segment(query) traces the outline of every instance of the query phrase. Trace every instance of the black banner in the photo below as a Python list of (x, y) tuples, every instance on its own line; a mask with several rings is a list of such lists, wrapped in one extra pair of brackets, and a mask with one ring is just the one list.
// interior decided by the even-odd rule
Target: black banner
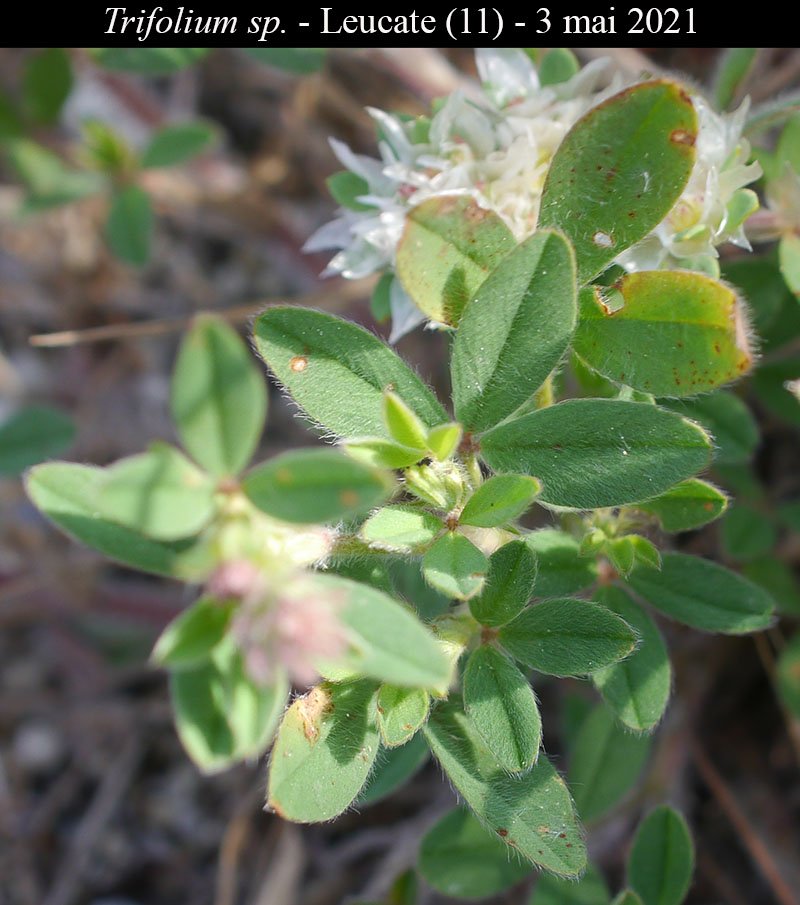
[(588, 3), (583, 0), (490, 6), (380, 4), (379, 12), (357, 12), (364, 4), (321, 6), (306, 4), (240, 3), (223, 0), (217, 3), (135, 5), (67, 4), (40, 10), (33, 4), (14, 8), (13, 18), (6, 23), (5, 39), (13, 46), (218, 47), (283, 47), (522, 46), (541, 47), (562, 46), (615, 47), (780, 45), (790, 39), (794, 29), (788, 26), (777, 32), (778, 15), (762, 5), (751, 12), (728, 13), (710, 5), (670, 5), (663, 3)]

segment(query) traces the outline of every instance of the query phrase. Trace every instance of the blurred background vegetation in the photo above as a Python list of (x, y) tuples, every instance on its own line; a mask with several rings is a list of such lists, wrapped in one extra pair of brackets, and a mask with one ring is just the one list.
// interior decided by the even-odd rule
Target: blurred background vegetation
[[(402, 905), (450, 901), (408, 876), (425, 830), (452, 805), (453, 794), (429, 764), (402, 790), (333, 824), (300, 828), (263, 813), (264, 769), (258, 764), (203, 778), (186, 758), (174, 734), (163, 676), (146, 665), (153, 640), (188, 599), (176, 584), (132, 573), (69, 541), (44, 522), (26, 499), (19, 475), (29, 464), (52, 455), (101, 465), (139, 450), (152, 438), (175, 439), (168, 412), (169, 375), (179, 338), (197, 311), (219, 311), (240, 327), (270, 302), (292, 300), (374, 325), (371, 281), (319, 280), (326, 257), (302, 253), (303, 242), (336, 208), (325, 181), (339, 168), (326, 140), (333, 134), (364, 154), (374, 151), (375, 135), (365, 105), (417, 114), (475, 74), (471, 52), (424, 49), (351, 51), (21, 50), (0, 50), (0, 902), (10, 905), (206, 905), (325, 905), (355, 900)], [(679, 546), (739, 569), (774, 593), (782, 614), (774, 629), (755, 637), (710, 636), (665, 624), (676, 674), (676, 695), (637, 776), (619, 750), (625, 777), (610, 775), (611, 798), (589, 834), (592, 858), (612, 880), (620, 877), (631, 829), (649, 806), (667, 798), (684, 810), (695, 833), (699, 856), (691, 903), (748, 905), (800, 903), (800, 633), (800, 443), (800, 404), (791, 382), (800, 379), (800, 211), (777, 220), (785, 165), (800, 173), (800, 52), (764, 49), (752, 54), (696, 49), (602, 52), (629, 73), (679, 71), (709, 87), (725, 108), (749, 94), (759, 117), (752, 138), (765, 171), (761, 231), (784, 238), (723, 260), (723, 274), (749, 297), (762, 353), (756, 370), (733, 390), (679, 405), (681, 410), (710, 426), (719, 446), (713, 477), (738, 500), (721, 522), (677, 540)], [(545, 746), (563, 770), (589, 704), (582, 683), (572, 680), (540, 689), (546, 725), (563, 727)], [(419, 330), (401, 342), (401, 351), (446, 396), (443, 336)], [(275, 389), (264, 455), (309, 441)], [(530, 878), (494, 902), (527, 903)], [(578, 50), (582, 62), (602, 54)]]

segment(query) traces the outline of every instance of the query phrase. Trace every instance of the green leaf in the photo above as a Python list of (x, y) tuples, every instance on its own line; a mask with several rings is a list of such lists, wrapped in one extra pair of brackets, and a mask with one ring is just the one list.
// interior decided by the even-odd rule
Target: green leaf
[(433, 752), (458, 792), (484, 825), (515, 852), (542, 868), (560, 876), (578, 877), (586, 867), (586, 853), (581, 832), (566, 785), (545, 755), (540, 755), (535, 766), (525, 774), (515, 776), (505, 772), (492, 755), (461, 709), (456, 697), (436, 707), (423, 731)]
[(575, 124), (559, 146), (548, 172), (541, 203), (538, 227), (559, 227), (571, 241), (576, 253), (579, 283), (586, 283), (606, 268), (620, 253), (648, 235), (664, 219), (683, 191), (694, 164), (698, 122), (691, 100), (679, 84), (665, 80), (637, 83), (590, 110)]
[(411, 449), (389, 441), (376, 438), (361, 438), (347, 441), (341, 444), (343, 448), (350, 457), (361, 463), (378, 468), (399, 469), (404, 469), (418, 462), (424, 456), (419, 450)]
[(790, 358), (762, 364), (753, 377), (752, 386), (758, 399), (766, 409), (794, 427), (800, 426), (800, 401), (796, 393), (790, 391), (789, 385), (794, 385), (800, 377), (800, 356), (795, 355)]
[(378, 713), (378, 724), (383, 744), (390, 748), (404, 745), (421, 727), (427, 719), (430, 705), (429, 693), (423, 689), (412, 689), (384, 684), (379, 691), (377, 707)]
[(643, 905), (680, 905), (688, 892), (694, 868), (694, 849), (688, 826), (680, 813), (667, 806), (660, 806), (653, 810), (640, 825), (637, 831), (629, 858), (627, 871), (629, 885), (641, 898)]
[(761, 588), (744, 578), (711, 561), (680, 553), (666, 553), (663, 557), (661, 570), (639, 568), (627, 580), (628, 584), (650, 604), (665, 615), (698, 629), (729, 634), (738, 634), (761, 630), (771, 624), (774, 604), (770, 596)]
[(528, 681), (512, 661), (494, 647), (482, 645), (470, 655), (465, 668), (463, 680), (463, 692), (465, 711), (472, 724), (502, 768), (513, 773), (525, 772), (536, 763), (541, 745), (541, 719), (533, 691)]
[(125, 137), (108, 123), (93, 119), (82, 120), (81, 127), (83, 141), (81, 151), (82, 156), (88, 165), (106, 175), (113, 181), (124, 181), (139, 167), (138, 154)]
[(33, 503), (55, 524), (73, 538), (99, 551), (110, 559), (142, 571), (169, 576), (177, 575), (179, 555), (186, 547), (185, 543), (160, 543), (112, 522), (99, 514), (98, 496), (106, 475), (102, 468), (56, 462), (35, 467), (26, 476), (26, 490)]
[(396, 354), (371, 333), (356, 325), (324, 313), (295, 307), (274, 307), (266, 311), (255, 321), (254, 338), (258, 352), (308, 417), (336, 435), (346, 437), (381, 437), (390, 440), (383, 416), (384, 391), (391, 388), (429, 428), (447, 420), (447, 416), (431, 392)]
[(409, 407), (393, 392), (389, 391), (384, 394), (384, 415), (387, 429), (392, 439), (401, 446), (419, 450), (422, 454), (427, 448), (427, 438), (428, 432), (425, 426)]
[(800, 634), (796, 634), (782, 650), (778, 659), (776, 673), (778, 689), (782, 701), (789, 712), (794, 718), (800, 720)]
[(460, 523), (485, 528), (501, 526), (513, 521), (524, 513), (530, 506), (542, 487), (536, 478), (518, 475), (499, 475), (488, 478), (472, 495), (461, 513)]
[(597, 577), (597, 565), (595, 560), (580, 556), (579, 551), (579, 541), (565, 532), (550, 527), (531, 532), (524, 537), (524, 542), (536, 554), (539, 568), (536, 580), (536, 592), (539, 597), (562, 597), (576, 593), (592, 585)]
[(360, 531), (361, 537), (367, 542), (380, 548), (407, 551), (429, 544), (445, 528), (440, 520), (425, 510), (412, 508), (408, 506), (388, 506), (380, 509), (366, 520)]
[(487, 558), (474, 544), (461, 534), (449, 532), (434, 542), (425, 555), (422, 562), (423, 573), (426, 579), (434, 588), (451, 597), (466, 600), (480, 592), (484, 582), (489, 563)]
[(232, 613), (232, 607), (224, 602), (208, 597), (203, 597), (170, 622), (159, 637), (152, 654), (152, 660), (159, 665), (171, 669), (182, 669), (194, 667), (208, 660), (211, 656), (213, 650), (224, 638)]
[(483, 826), (470, 812), (460, 808), (455, 808), (438, 821), (424, 836), (420, 847), (419, 870), (425, 880), (432, 888), (446, 896), (462, 899), (481, 899), (498, 894), (515, 885), (531, 873), (531, 865), (510, 852), (507, 846)]
[(513, 541), (502, 546), (491, 555), (485, 584), (480, 594), (469, 601), (470, 610), (474, 618), (485, 626), (500, 626), (514, 619), (531, 599), (537, 579), (537, 558), (530, 546), (523, 541)]
[(714, 460), (716, 465), (729, 465), (746, 463), (751, 459), (759, 443), (758, 425), (746, 404), (732, 393), (723, 391), (688, 401), (678, 402), (666, 402), (665, 407), (699, 423), (711, 434), (714, 445)]
[(337, 521), (345, 516), (363, 513), (384, 500), (393, 490), (393, 480), (388, 474), (355, 461), (337, 451), (326, 449), (307, 449), (286, 452), (251, 470), (245, 477), (242, 485), (245, 493), (254, 505), (271, 516), (288, 522), (306, 524)]
[(785, 233), (780, 240), (778, 248), (780, 270), (788, 288), (796, 297), (800, 298), (800, 236), (793, 233)]
[(635, 630), (640, 640), (637, 647), (625, 660), (592, 673), (592, 679), (607, 704), (623, 724), (634, 731), (647, 732), (653, 729), (663, 716), (670, 694), (672, 675), (668, 653), (663, 639), (653, 620), (620, 588), (609, 585), (596, 593), (595, 600), (618, 615)]
[(754, 107), (747, 118), (744, 130), (744, 136), (751, 137), (763, 133), (765, 130), (779, 126), (800, 112), (800, 94), (796, 91), (790, 91), (768, 102), (760, 104)]
[(540, 500), (554, 505), (586, 509), (616, 506), (651, 498), (709, 465), (711, 447), (709, 439), (701, 428), (675, 414), (648, 404), (608, 399), (574, 399), (536, 411), (495, 427), (481, 438), (481, 454), (494, 471), (532, 474), (544, 483)]
[(635, 563), (635, 551), (630, 537), (627, 536), (619, 538), (615, 538), (608, 541), (605, 546), (605, 552), (611, 564), (618, 573), (624, 576), (630, 573)]
[(724, 278), (735, 285), (747, 301), (759, 334), (772, 324), (787, 299), (792, 300), (777, 265), (777, 256), (771, 252), (763, 255), (749, 254), (724, 263), (723, 272)]
[(245, 345), (235, 331), (221, 319), (209, 316), (202, 316), (197, 319), (181, 345), (172, 380), (171, 393), (172, 414), (184, 446), (199, 464), (215, 476), (233, 476), (246, 466), (254, 453), (264, 426), (267, 408), (266, 387)]
[(128, 48), (114, 47), (93, 49), (91, 55), (94, 62), (105, 68), (151, 76), (168, 75), (190, 66), (199, 61), (209, 52), (209, 48), (166, 48), (158, 47)]
[(336, 662), (343, 669), (395, 685), (439, 690), (447, 687), (451, 677), (451, 664), (434, 636), (418, 620), (411, 611), (382, 592), (362, 584), (332, 575), (317, 574), (308, 579), (313, 592), (321, 592), (340, 602), (339, 618), (348, 631), (350, 638), (349, 651)]
[(208, 522), (213, 514), (215, 489), (212, 481), (175, 448), (163, 443), (153, 443), (147, 452), (123, 459), (106, 469), (98, 497), (100, 512), (105, 518), (157, 540), (176, 540), (197, 534)]
[(462, 427), (456, 423), (445, 423), (430, 430), (428, 437), (428, 448), (439, 461), (446, 461), (455, 453), (462, 438)]
[(584, 820), (591, 821), (599, 818), (621, 801), (636, 784), (649, 754), (651, 743), (651, 736), (632, 734), (619, 725), (610, 711), (602, 706), (595, 709), (581, 726), (572, 755), (569, 776), (569, 782), (578, 812)]
[(614, 900), (612, 905), (643, 905), (643, 903), (639, 896), (634, 892), (630, 890), (623, 890)]
[(428, 759), (429, 750), (423, 736), (419, 733), (403, 746), (390, 749), (381, 748), (377, 756), (374, 769), (358, 798), (356, 804), (360, 806), (368, 806), (384, 799), (402, 787), (421, 769)]
[(109, 245), (114, 254), (123, 261), (135, 267), (145, 266), (150, 257), (154, 218), (151, 202), (148, 194), (138, 186), (132, 185), (116, 191), (112, 197), (106, 227), (106, 234)]
[(800, 586), (790, 566), (777, 556), (772, 555), (760, 557), (744, 565), (743, 572), (747, 578), (764, 588), (775, 601), (779, 611), (796, 616), (800, 615)]
[(156, 132), (142, 153), (141, 166), (146, 169), (153, 168), (169, 167), (185, 163), (210, 148), (217, 140), (217, 130), (212, 124), (198, 120), (166, 126)]
[(538, 879), (528, 905), (608, 905), (610, 898), (608, 887), (603, 877), (595, 867), (590, 865), (586, 873), (577, 882), (550, 876), (544, 875)]
[(378, 323), (385, 323), (391, 318), (391, 300), (392, 286), (396, 276), (391, 272), (384, 272), (381, 276), (374, 288), (370, 301), (370, 310), (374, 319)]
[(324, 48), (259, 47), (243, 48), (244, 53), (260, 63), (278, 68), (292, 74), (305, 75), (318, 71), (324, 66), (328, 49)]
[(626, 275), (613, 285), (614, 307), (609, 307), (604, 286), (589, 287), (581, 292), (581, 319), (575, 336), (574, 349), (591, 367), (608, 378), (638, 390), (660, 396), (682, 397), (705, 393), (742, 376), (752, 364), (752, 355), (741, 302), (729, 287), (703, 274), (684, 271), (645, 271)]
[(57, 156), (35, 142), (21, 138), (8, 141), (5, 147), (10, 163), (29, 194), (24, 203), (23, 211), (30, 212), (70, 203), (96, 193), (104, 188), (105, 182), (99, 174), (75, 171), (67, 168)]
[(364, 785), (376, 756), (379, 744), (374, 685), (366, 680), (342, 685), (322, 684), (295, 701), (287, 711), (279, 729), (271, 759), (267, 805), (283, 818), (300, 823), (320, 822), (336, 817), (352, 804)]
[(547, 52), (538, 68), (539, 82), (543, 87), (562, 83), (567, 81), (580, 71), (580, 64), (574, 53), (566, 48), (552, 48)]
[(708, 482), (693, 478), (682, 482), (659, 496), (647, 501), (636, 504), (637, 509), (653, 515), (658, 519), (663, 530), (669, 532), (678, 532), (696, 529), (720, 517), (727, 509), (728, 499), (725, 493)]
[[(359, 196), (364, 196), (370, 194), (370, 188), (365, 179), (350, 171), (345, 170), (335, 173), (326, 179), (326, 184), (331, 195), (340, 206), (355, 211), (367, 211), (374, 210), (374, 206), (362, 203), (358, 200)], [(388, 275), (388, 280), (391, 281), (392, 277)]]
[(517, 245), (512, 233), (499, 216), (478, 206), (474, 200), (465, 196), (444, 196), (432, 198), (413, 208), (406, 217), (405, 226), (396, 253), (396, 274), (405, 290), (419, 308), (432, 320), (453, 326), (457, 325), (465, 306), (494, 268)]
[(213, 773), (226, 768), (239, 760), (260, 756), (269, 744), (285, 704), (289, 689), (286, 677), (278, 673), (272, 686), (260, 687), (251, 682), (244, 673), (240, 657), (233, 646), (225, 644), (215, 650), (210, 661), (196, 668), (172, 672), (170, 679), (170, 691), (178, 734), (188, 754), (204, 773)]
[(577, 313), (574, 256), (566, 240), (558, 233), (540, 230), (509, 253), (484, 282), (464, 310), (455, 339), (451, 364), (455, 415), (467, 430), (484, 430), (504, 419), (532, 396), (564, 355), (575, 328)]
[(390, 563), (390, 572), (392, 576), (394, 591), (397, 596), (408, 602), (415, 612), (426, 622), (433, 620), (447, 612), (452, 602), (449, 598), (426, 583), (418, 561), (397, 559)]
[(636, 635), (624, 621), (598, 604), (575, 598), (545, 600), (526, 609), (513, 621), (500, 629), (499, 641), (515, 658), (527, 666), (542, 672), (559, 676), (575, 676), (588, 674), (622, 659), (632, 652), (637, 642)]
[(51, 48), (39, 52), (28, 58), (23, 75), (22, 96), (24, 104), (33, 119), (42, 123), (51, 123), (56, 120), (72, 88), (73, 78), (69, 54), (63, 48)]
[(0, 141), (5, 142), (9, 140), (19, 139), (23, 135), (25, 130), (17, 106), (16, 101), (11, 99), (5, 92), (0, 91)]
[(776, 148), (777, 158), (780, 164), (789, 164), (794, 173), (800, 173), (800, 116), (794, 115), (787, 121), (779, 137)]
[(720, 52), (716, 70), (714, 74), (712, 91), (715, 105), (720, 110), (725, 111), (731, 106), (741, 87), (749, 75), (755, 62), (758, 52), (758, 48), (744, 48), (738, 47), (726, 49)]
[(729, 511), (721, 523), (721, 541), (724, 552), (733, 559), (742, 561), (754, 559), (770, 552), (776, 544), (778, 536), (777, 527), (769, 516), (753, 506), (743, 503), (737, 503)]
[(16, 412), (0, 425), (0, 477), (18, 475), (30, 466), (63, 452), (72, 443), (75, 432), (73, 421), (61, 411), (45, 406), (28, 406)]

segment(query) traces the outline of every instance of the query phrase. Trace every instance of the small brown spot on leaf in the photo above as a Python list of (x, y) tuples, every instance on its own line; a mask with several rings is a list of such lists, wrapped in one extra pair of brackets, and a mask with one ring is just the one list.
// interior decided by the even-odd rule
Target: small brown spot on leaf
[(508, 830), (504, 828), (500, 828), (496, 830), (496, 831), (498, 835), (504, 838), (508, 836)]
[(353, 507), (359, 504), (359, 496), (357, 492), (351, 489), (346, 489), (340, 492), (339, 497), (342, 504), (347, 507)]
[(281, 807), (277, 802), (273, 801), (269, 801), (265, 807), (265, 810), (269, 810), (273, 812), (282, 819), (287, 819), (285, 813)]
[(295, 356), (290, 361), (289, 365), (291, 370), (296, 373), (304, 372), (308, 365), (308, 359), (304, 356)]
[(696, 136), (695, 134), (682, 129), (675, 129), (670, 135), (670, 141), (676, 144), (681, 144), (689, 146), (693, 146), (696, 140)]

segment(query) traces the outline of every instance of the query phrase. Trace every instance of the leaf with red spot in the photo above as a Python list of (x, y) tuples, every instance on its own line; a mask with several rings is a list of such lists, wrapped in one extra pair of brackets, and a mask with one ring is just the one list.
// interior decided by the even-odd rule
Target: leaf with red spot
[[(597, 286), (585, 289), (581, 292), (581, 317), (574, 341), (574, 350), (584, 361), (601, 374), (617, 382), (657, 396), (685, 397), (708, 392), (736, 379), (749, 369), (753, 359), (744, 305), (732, 289), (703, 274), (683, 271), (646, 271), (625, 276), (609, 290)], [(613, 294), (613, 304), (609, 304), (609, 294)]]
[(552, 161), (543, 194), (538, 226), (559, 228), (572, 241), (577, 257), (579, 282), (586, 283), (602, 271), (622, 252), (644, 238), (665, 218), (685, 188), (696, 158), (694, 145), (698, 130), (697, 116), (690, 98), (681, 86), (666, 79), (633, 85), (586, 113), (568, 133)]

